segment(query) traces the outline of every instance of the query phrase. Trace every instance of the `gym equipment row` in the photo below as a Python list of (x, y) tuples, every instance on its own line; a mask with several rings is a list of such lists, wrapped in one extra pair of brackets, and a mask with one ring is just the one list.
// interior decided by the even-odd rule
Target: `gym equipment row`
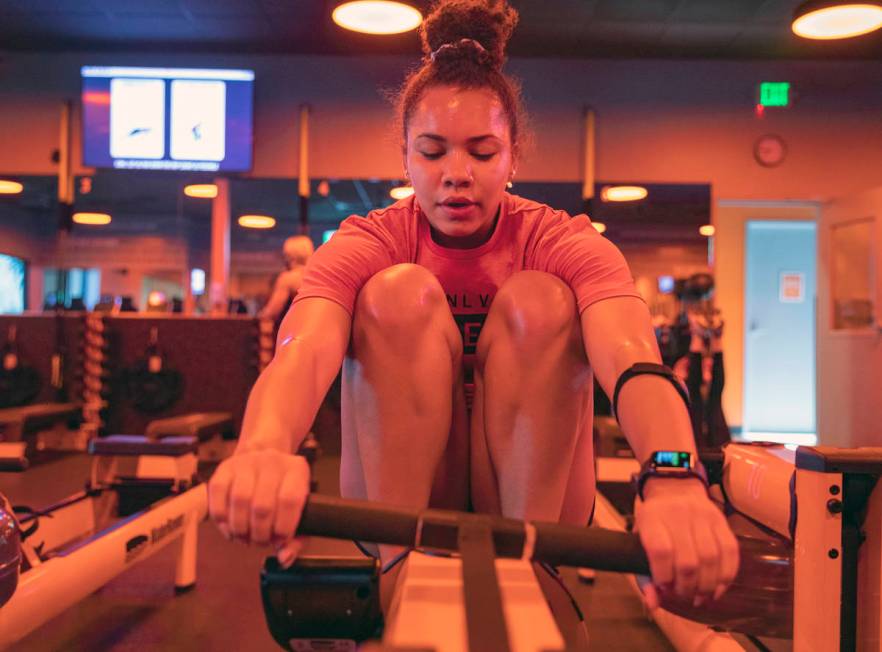
[[(247, 396), (260, 371), (270, 362), (274, 346), (272, 324), (247, 318), (218, 318), (60, 313), (56, 315), (0, 316), (0, 334), (5, 334), (0, 371), (0, 457), (31, 457), (43, 450), (84, 450), (91, 439), (112, 433), (143, 434), (151, 439), (180, 435), (195, 436), (204, 441), (216, 435), (227, 441), (233, 440), (242, 420)], [(218, 460), (230, 446), (216, 450), (206, 444), (199, 453)]]

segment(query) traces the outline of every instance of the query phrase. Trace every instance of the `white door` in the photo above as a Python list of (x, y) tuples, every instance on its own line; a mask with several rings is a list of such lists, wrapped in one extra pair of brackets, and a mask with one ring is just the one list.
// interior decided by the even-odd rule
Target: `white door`
[(759, 220), (747, 222), (745, 244), (744, 406), (742, 435), (747, 439), (811, 445), (815, 443), (816, 421), (815, 398), (815, 374), (816, 222)]
[(882, 309), (882, 187), (836, 200), (822, 207), (819, 230), (818, 391), (819, 402), (818, 417), (819, 444), (850, 447), (882, 445)]

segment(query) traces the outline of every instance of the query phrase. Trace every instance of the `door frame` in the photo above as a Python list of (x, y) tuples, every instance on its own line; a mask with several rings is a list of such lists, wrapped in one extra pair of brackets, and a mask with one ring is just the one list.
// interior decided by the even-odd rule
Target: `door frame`
[[(737, 437), (740, 433), (743, 425), (744, 393), (744, 352), (746, 224), (750, 221), (800, 221), (813, 222), (820, 228), (821, 202), (804, 200), (771, 201), (755, 200), (719, 199), (714, 203), (713, 222), (715, 227), (713, 272), (715, 277), (715, 299), (725, 321), (723, 340), (726, 380), (723, 395), (723, 410), (733, 435)], [(816, 274), (820, 274), (820, 263), (816, 244)], [(815, 331), (815, 346), (817, 351), (818, 327)], [(817, 420), (817, 385), (816, 381), (816, 424)], [(815, 319), (818, 326), (818, 316), (816, 310)]]

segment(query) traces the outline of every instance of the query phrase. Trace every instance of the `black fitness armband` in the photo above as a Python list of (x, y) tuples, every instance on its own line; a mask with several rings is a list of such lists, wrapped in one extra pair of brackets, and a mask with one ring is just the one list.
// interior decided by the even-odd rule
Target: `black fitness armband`
[(618, 401), (621, 390), (626, 383), (631, 379), (640, 375), (654, 375), (662, 377), (669, 381), (675, 388), (686, 405), (688, 410), (690, 404), (689, 395), (683, 383), (675, 374), (672, 369), (664, 365), (650, 362), (640, 362), (633, 365), (622, 373), (618, 379), (614, 391), (612, 404), (613, 414), (618, 422)]
[(648, 479), (654, 477), (679, 479), (696, 478), (700, 480), (707, 490), (709, 485), (706, 472), (695, 454), (684, 451), (669, 451), (655, 451), (642, 466), (640, 472), (634, 478), (638, 496), (643, 500), (643, 488)]

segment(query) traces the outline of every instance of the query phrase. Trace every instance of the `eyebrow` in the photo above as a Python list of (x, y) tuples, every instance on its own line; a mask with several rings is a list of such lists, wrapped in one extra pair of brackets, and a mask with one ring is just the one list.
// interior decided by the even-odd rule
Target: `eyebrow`
[[(494, 139), (499, 140), (499, 138), (493, 134), (486, 134), (482, 135), (467, 138), (467, 143), (474, 144), (489, 139)], [(434, 141), (443, 143), (448, 141), (447, 139), (440, 135), (431, 133), (421, 133), (415, 138), (427, 138)]]

